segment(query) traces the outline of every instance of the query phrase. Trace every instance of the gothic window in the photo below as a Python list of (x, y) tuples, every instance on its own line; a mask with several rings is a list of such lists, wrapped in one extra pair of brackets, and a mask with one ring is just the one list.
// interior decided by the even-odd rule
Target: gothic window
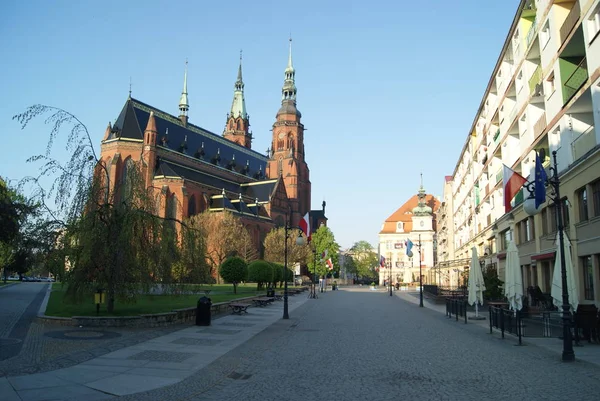
[(133, 178), (134, 170), (134, 162), (129, 157), (123, 165), (121, 175), (120, 186), (121, 192), (120, 203), (125, 203), (130, 201), (132, 197), (132, 187), (134, 176)]
[(283, 174), (283, 159), (281, 156), (278, 161), (278, 174), (281, 175)]
[(239, 130), (241, 129), (241, 124), (239, 120), (238, 120), (236, 124), (236, 129)]
[(172, 194), (168, 196), (167, 201), (166, 218), (170, 220), (166, 221), (168, 228), (175, 229), (175, 220), (177, 217), (177, 198), (175, 194)]
[(155, 202), (155, 208), (157, 215), (161, 216), (161, 199), (162, 195), (163, 194), (159, 193), (156, 195)]
[(191, 195), (188, 201), (188, 217), (191, 217), (195, 215), (196, 213), (196, 200), (195, 195)]

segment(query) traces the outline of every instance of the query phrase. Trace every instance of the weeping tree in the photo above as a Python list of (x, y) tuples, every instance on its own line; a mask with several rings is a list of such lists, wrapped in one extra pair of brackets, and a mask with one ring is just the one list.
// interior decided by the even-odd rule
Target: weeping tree
[[(56, 246), (51, 255), (50, 261), (58, 265), (60, 259), (64, 260), (64, 280), (67, 286), (66, 295), (74, 300), (82, 300), (99, 289), (105, 290), (108, 312), (113, 313), (116, 301), (135, 302), (137, 296), (158, 282), (169, 283), (173, 280), (173, 267), (181, 258), (176, 225), (183, 223), (172, 218), (161, 218), (156, 215), (155, 189), (146, 187), (141, 172), (141, 161), (127, 160), (116, 182), (110, 183), (109, 166), (97, 157), (88, 129), (76, 116), (62, 109), (41, 105), (33, 105), (21, 114), (14, 116), (24, 130), (34, 119), (41, 119), (51, 127), (45, 154), (30, 157), (28, 161), (40, 164), (39, 176), (25, 178), (20, 185), (33, 187), (33, 197), (43, 207), (49, 227), (56, 235)], [(65, 149), (71, 156), (64, 164), (51, 156), (53, 148), (65, 130), (69, 130), (65, 140)], [(41, 184), (48, 180), (52, 183), (48, 189)]]

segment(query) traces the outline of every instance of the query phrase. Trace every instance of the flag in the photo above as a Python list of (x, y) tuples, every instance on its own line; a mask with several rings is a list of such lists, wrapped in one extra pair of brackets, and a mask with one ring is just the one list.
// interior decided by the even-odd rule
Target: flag
[(406, 248), (406, 254), (408, 257), (412, 257), (413, 255), (412, 248), (414, 244), (413, 243), (410, 239), (407, 239), (405, 244)]
[(327, 250), (326, 248), (322, 253), (320, 259), (321, 262), (325, 261), (327, 256), (328, 251)]
[(310, 241), (311, 237), (310, 226), (309, 217), (309, 213), (306, 213), (299, 223), (300, 228), (303, 232), (308, 240)]
[(536, 209), (542, 204), (546, 201), (546, 191), (545, 187), (547, 180), (547, 174), (536, 151), (535, 166), (535, 185), (534, 189), (535, 205)]
[(527, 181), (525, 178), (505, 165), (503, 165), (503, 193), (504, 199), (505, 213), (509, 213), (512, 208), (510, 202), (517, 194), (522, 187)]
[(333, 264), (331, 258), (328, 258), (326, 262), (329, 267), (329, 270), (333, 270)]
[(386, 266), (386, 258), (382, 255), (380, 255), (380, 262), (379, 264), (381, 268), (385, 268)]

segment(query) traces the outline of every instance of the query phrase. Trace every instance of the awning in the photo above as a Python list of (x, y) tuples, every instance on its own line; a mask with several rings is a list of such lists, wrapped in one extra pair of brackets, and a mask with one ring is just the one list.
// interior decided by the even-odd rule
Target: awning
[(552, 251), (554, 252), (550, 252), (536, 255), (531, 256), (531, 260), (542, 260), (555, 259), (555, 256), (556, 252)]

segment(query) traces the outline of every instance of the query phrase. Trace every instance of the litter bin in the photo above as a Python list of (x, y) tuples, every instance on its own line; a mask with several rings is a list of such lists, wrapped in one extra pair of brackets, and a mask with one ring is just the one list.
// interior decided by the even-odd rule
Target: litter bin
[(196, 314), (196, 325), (201, 326), (210, 326), (211, 322), (211, 309), (212, 303), (210, 298), (203, 296), (198, 300)]
[(270, 287), (268, 289), (267, 287), (267, 292), (266, 296), (269, 297), (273, 297), (275, 296), (275, 292), (274, 288)]

